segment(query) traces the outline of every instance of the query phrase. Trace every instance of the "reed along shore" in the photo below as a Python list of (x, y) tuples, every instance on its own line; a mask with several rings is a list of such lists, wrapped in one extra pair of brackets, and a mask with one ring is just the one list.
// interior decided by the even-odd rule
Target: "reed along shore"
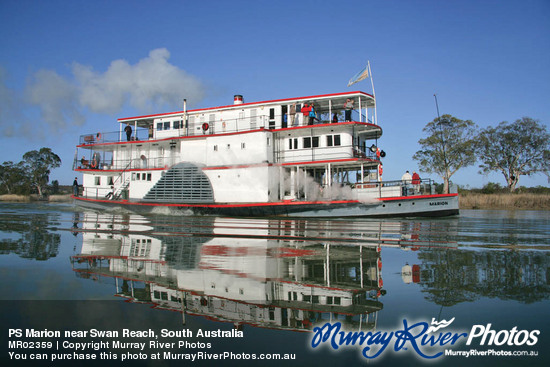
[(546, 194), (522, 193), (515, 194), (511, 193), (488, 194), (476, 193), (461, 193), (459, 196), (459, 209), (503, 209), (512, 210), (516, 209), (521, 210), (550, 210), (550, 195)]
[(4, 195), (0, 195), (0, 202), (16, 202), (25, 203), (38, 201), (53, 202), (68, 202), (72, 201), (71, 194), (59, 195), (52, 195), (42, 198), (44, 199), (39, 199), (37, 195), (22, 195), (6, 194)]

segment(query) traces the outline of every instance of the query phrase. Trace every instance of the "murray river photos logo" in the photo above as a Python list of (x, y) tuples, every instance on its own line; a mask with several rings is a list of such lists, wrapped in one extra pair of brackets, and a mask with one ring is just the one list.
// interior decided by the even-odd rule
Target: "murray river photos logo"
[[(452, 324), (455, 318), (448, 321), (444, 320), (438, 322), (433, 318), (431, 324), (424, 322), (410, 323), (404, 318), (402, 328), (390, 331), (344, 331), (340, 322), (326, 324), (314, 328), (311, 343), (313, 349), (327, 344), (332, 349), (337, 350), (342, 347), (355, 346), (360, 347), (362, 356), (368, 359), (374, 359), (380, 356), (385, 352), (391, 350), (398, 352), (411, 350), (420, 357), (427, 359), (436, 359), (444, 355), (456, 355), (456, 353), (471, 353), (471, 351), (463, 352), (448, 353), (452, 347), (463, 343), (467, 346), (533, 346), (538, 342), (539, 330), (518, 330), (517, 326), (509, 330), (495, 330), (491, 328), (492, 324), (480, 325), (473, 325), (469, 332), (462, 331), (451, 331), (446, 329)], [(486, 352), (479, 352), (471, 355), (481, 355)]]

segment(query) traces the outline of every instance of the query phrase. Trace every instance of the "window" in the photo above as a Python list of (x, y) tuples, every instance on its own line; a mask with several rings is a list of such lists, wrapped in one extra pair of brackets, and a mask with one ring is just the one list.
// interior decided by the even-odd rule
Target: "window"
[(113, 185), (114, 183), (113, 176), (108, 176), (107, 180), (107, 184), (109, 185)]
[(319, 147), (319, 137), (305, 137), (304, 139), (303, 137), (303, 142), (304, 148), (314, 148)]
[(245, 143), (243, 143), (245, 142), (241, 143), (241, 149), (245, 149), (246, 147)]
[(161, 131), (163, 126), (162, 122), (158, 122), (157, 125), (157, 131)]
[(327, 135), (326, 137), (327, 141), (326, 139), (327, 146), (340, 146), (341, 144), (341, 142), (340, 135)]
[(164, 129), (165, 130), (169, 130), (170, 128), (170, 121), (166, 121), (163, 123)]
[(183, 125), (182, 126), (182, 122), (181, 120), (177, 120), (173, 122), (173, 129), (180, 129)]
[(289, 141), (289, 148), (290, 150), (294, 149), (298, 149), (298, 139), (296, 138), (290, 138)]
[(152, 179), (151, 174), (152, 173), (148, 173), (147, 176), (147, 181), (151, 181), (151, 177)]
[(214, 145), (213, 149), (214, 151), (218, 151), (218, 145)]
[(95, 179), (95, 184), (96, 186), (100, 186), (101, 184), (101, 178), (100, 176), (96, 176)]

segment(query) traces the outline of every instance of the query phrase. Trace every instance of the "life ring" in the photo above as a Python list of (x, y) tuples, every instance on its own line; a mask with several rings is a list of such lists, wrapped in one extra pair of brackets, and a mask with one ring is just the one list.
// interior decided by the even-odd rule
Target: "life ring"
[(381, 175), (382, 177), (383, 172), (383, 168), (382, 165), (379, 165), (378, 172), (380, 177)]
[(380, 158), (381, 154), (380, 148), (377, 148), (376, 150), (376, 154), (377, 158)]
[(381, 288), (383, 287), (383, 281), (381, 277), (380, 277), (378, 281), (378, 287)]
[(225, 120), (222, 124), (223, 129), (225, 129), (226, 128), (226, 124)]
[(209, 124), (207, 123), (203, 123), (202, 126), (203, 131), (205, 131), (209, 129)]
[(94, 168), (94, 169), (99, 167), (100, 160), (100, 156), (97, 152), (93, 154), (92, 158), (91, 167)]

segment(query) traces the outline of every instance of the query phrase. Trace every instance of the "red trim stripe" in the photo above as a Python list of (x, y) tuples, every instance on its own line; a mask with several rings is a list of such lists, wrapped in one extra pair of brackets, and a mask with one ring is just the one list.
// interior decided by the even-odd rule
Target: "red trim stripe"
[(378, 128), (381, 132), (382, 128), (378, 125), (377, 125), (370, 123), (356, 121), (352, 121), (350, 122), (344, 122), (330, 123), (311, 125), (300, 126), (286, 127), (288, 128), (273, 129), (274, 132), (278, 132), (292, 130), (306, 129), (310, 128), (327, 127), (336, 127), (346, 125), (362, 125), (374, 127)]
[(253, 133), (265, 131), (271, 131), (264, 128), (258, 128), (260, 129), (242, 131), (238, 132), (225, 133), (215, 134), (193, 135), (187, 136), (178, 136), (165, 138), (161, 139), (147, 140), (140, 140), (130, 141), (114, 142), (91, 144), (81, 144), (77, 145), (77, 148), (90, 148), (96, 146), (118, 145), (131, 144), (136, 144), (153, 143), (165, 141), (181, 140), (186, 139), (197, 139), (209, 137), (214, 137), (234, 135), (243, 134)]
[[(213, 208), (229, 208), (252, 207), (285, 206), (317, 205), (338, 204), (356, 204), (361, 202), (357, 200), (345, 200), (323, 201), (285, 201), (262, 203), (250, 203), (228, 204), (196, 204), (174, 203), (150, 203), (140, 202), (93, 199), (72, 196), (73, 199), (85, 201), (105, 203), (144, 206), (164, 206), (168, 207)], [(459, 194), (435, 194), (433, 195), (424, 195), (401, 197), (394, 197), (382, 198), (376, 199), (383, 202), (388, 201), (406, 200), (446, 198), (447, 197), (457, 197)]]

